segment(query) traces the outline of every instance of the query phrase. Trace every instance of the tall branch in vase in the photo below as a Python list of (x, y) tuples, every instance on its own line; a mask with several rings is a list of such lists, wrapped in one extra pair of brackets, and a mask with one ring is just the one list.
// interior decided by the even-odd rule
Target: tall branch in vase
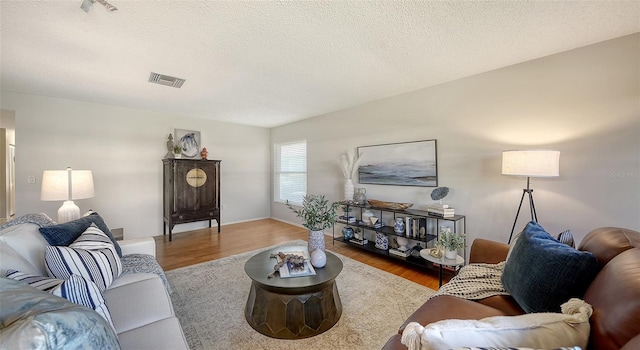
[(355, 177), (358, 167), (359, 161), (359, 157), (355, 152), (351, 151), (347, 151), (341, 155), (339, 164), (345, 178), (344, 191), (344, 200), (349, 201), (353, 200), (354, 190), (353, 177)]

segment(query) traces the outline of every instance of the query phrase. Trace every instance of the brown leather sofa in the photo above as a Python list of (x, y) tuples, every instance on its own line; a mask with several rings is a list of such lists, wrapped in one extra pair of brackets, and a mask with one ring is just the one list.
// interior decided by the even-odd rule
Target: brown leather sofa
[[(577, 249), (592, 252), (596, 257), (601, 269), (587, 290), (583, 300), (592, 305), (594, 312), (590, 319), (591, 331), (588, 350), (599, 350), (621, 349), (625, 350), (640, 349), (640, 232), (622, 228), (605, 227), (592, 230), (582, 241)], [(437, 296), (427, 301), (420, 307), (402, 324), (397, 333), (388, 340), (382, 350), (407, 349), (400, 341), (405, 326), (411, 321), (424, 325), (446, 319), (478, 319), (494, 316), (519, 315), (525, 313), (511, 296), (495, 296), (479, 300), (472, 301), (449, 296)], [(469, 263), (498, 263), (505, 260), (509, 248), (507, 244), (481, 239), (474, 239), (470, 253)]]

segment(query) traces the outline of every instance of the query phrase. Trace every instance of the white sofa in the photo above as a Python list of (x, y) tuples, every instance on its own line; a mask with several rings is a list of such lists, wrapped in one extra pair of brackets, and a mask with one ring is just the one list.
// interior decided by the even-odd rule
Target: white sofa
[[(170, 297), (160, 277), (153, 273), (134, 273), (121, 275), (105, 290), (104, 295), (121, 349), (189, 349), (178, 319), (175, 315)], [(40, 276), (48, 276), (43, 259), (48, 243), (39, 232), (39, 226), (31, 223), (23, 223), (0, 230), (0, 276), (4, 276), (9, 268)], [(150, 237), (146, 238), (118, 241), (124, 256), (131, 254), (147, 254), (155, 256), (155, 241)], [(1, 309), (7, 305), (0, 305)]]

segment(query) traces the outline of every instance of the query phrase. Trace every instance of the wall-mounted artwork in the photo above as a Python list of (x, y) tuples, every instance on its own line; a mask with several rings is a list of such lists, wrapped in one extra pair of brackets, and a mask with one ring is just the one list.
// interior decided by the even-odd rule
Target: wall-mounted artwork
[(359, 183), (367, 184), (433, 187), (438, 187), (437, 168), (437, 151), (436, 140), (426, 140), (409, 142), (358, 147), (359, 163)]
[(175, 129), (175, 143), (181, 146), (182, 150), (182, 158), (189, 158), (200, 159), (200, 150), (201, 140), (199, 131), (184, 130), (180, 129)]

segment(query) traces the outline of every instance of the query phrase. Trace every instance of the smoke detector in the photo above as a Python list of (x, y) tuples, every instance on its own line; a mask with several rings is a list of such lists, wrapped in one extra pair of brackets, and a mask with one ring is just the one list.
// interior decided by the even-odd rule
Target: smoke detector
[(169, 76), (152, 72), (151, 71), (149, 79), (149, 82), (152, 83), (168, 86), (178, 88), (180, 88), (185, 81), (185, 79)]

